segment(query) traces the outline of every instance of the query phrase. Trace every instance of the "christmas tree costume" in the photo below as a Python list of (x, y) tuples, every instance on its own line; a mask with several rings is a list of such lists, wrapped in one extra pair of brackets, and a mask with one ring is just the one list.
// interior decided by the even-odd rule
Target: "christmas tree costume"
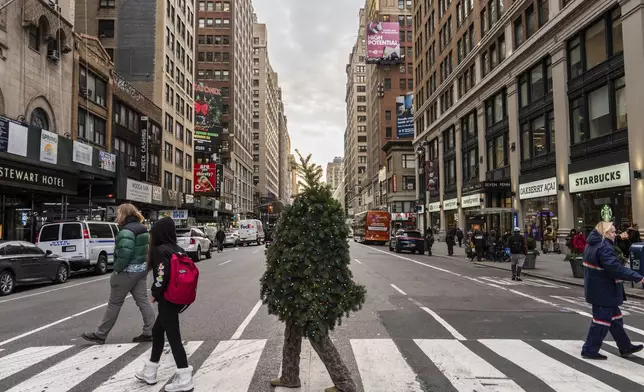
[(349, 230), (345, 222), (345, 215), (340, 203), (332, 198), (330, 187), (321, 182), (322, 168), (309, 162), (312, 157), (303, 158), (297, 151), (300, 161), (297, 167), (304, 182), (300, 184), (303, 190), (296, 198), (292, 206), (287, 206), (282, 213), (275, 228), (274, 242), (267, 251), (267, 269), (261, 279), (261, 297), (270, 312), (286, 323), (282, 362), (282, 373), (279, 379), (271, 381), (271, 385), (294, 388), (300, 387), (299, 366), (302, 337), (307, 338), (325, 365), (335, 386), (326, 391), (355, 392), (356, 386), (329, 336), (329, 331), (333, 330), (336, 324), (340, 326), (342, 317), (360, 309), (365, 300), (365, 287), (354, 283), (348, 266), (350, 262), (349, 246), (347, 240)]

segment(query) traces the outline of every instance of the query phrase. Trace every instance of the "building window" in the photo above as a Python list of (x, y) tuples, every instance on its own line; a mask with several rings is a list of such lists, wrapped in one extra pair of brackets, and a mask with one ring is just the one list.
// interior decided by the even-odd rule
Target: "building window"
[(172, 190), (173, 188), (173, 174), (169, 172), (165, 171), (164, 174), (164, 185), (166, 189)]
[(393, 134), (392, 131), (392, 127), (386, 127), (386, 133), (385, 137), (388, 138), (388, 139), (393, 137), (392, 134)]
[(185, 193), (193, 193), (193, 191), (192, 180), (186, 179), (185, 182)]
[(173, 147), (170, 143), (166, 142), (165, 144), (164, 151), (164, 158), (167, 162), (172, 163), (173, 161)]
[(385, 110), (385, 120), (391, 120), (391, 111), (387, 110), (386, 112)]
[(523, 42), (523, 31), (522, 18), (521, 16), (515, 20), (514, 23), (514, 47), (515, 49), (519, 47)]
[(463, 152), (463, 169), (462, 167), (463, 175), (463, 181), (467, 182), (478, 179), (478, 147), (475, 146)]
[(106, 19), (101, 19), (103, 20), (98, 20), (98, 37), (101, 38), (114, 38), (115, 34), (114, 28), (115, 24), (114, 20)]
[(455, 185), (456, 185), (456, 161), (455, 157), (453, 157), (445, 161), (445, 177), (446, 175), (445, 184), (446, 186)]
[(47, 113), (41, 108), (36, 108), (31, 112), (30, 124), (37, 127), (42, 129), (49, 130), (49, 119)]
[(507, 116), (507, 103), (506, 92), (504, 88), (503, 90), (498, 92), (491, 97), (485, 101), (485, 109), (486, 127), (489, 128), (498, 123), (504, 120)]
[(552, 79), (551, 60), (549, 56), (542, 60), (532, 68), (519, 76), (519, 103), (520, 107), (524, 107), (531, 103), (543, 98), (546, 94), (550, 94), (552, 91)]
[(463, 143), (470, 140), (476, 139), (478, 134), (477, 131), (476, 121), (477, 117), (476, 110), (474, 110), (461, 119), (461, 131)]
[(416, 158), (414, 154), (402, 154), (402, 168), (404, 168), (411, 169), (416, 168)]
[(89, 71), (87, 66), (80, 65), (79, 70), (79, 88), (81, 94), (91, 101), (101, 106), (106, 107), (107, 103), (106, 101), (107, 95), (107, 85), (104, 80), (96, 76), (93, 72)]
[(403, 182), (404, 190), (411, 191), (415, 190), (416, 186), (416, 180), (415, 176), (404, 176), (403, 178)]
[(99, 5), (100, 8), (114, 8), (115, 6), (115, 0), (100, 0)]
[(106, 125), (106, 121), (83, 109), (79, 108), (78, 111), (78, 137), (101, 146), (105, 146)]
[(443, 145), (445, 155), (447, 153), (455, 150), (455, 130), (453, 126), (448, 129), (449, 130), (444, 131), (443, 136)]
[(521, 158), (523, 161), (538, 157), (555, 151), (555, 140), (554, 117), (553, 111), (549, 111), (533, 120), (521, 123)]
[(41, 31), (39, 26), (33, 27), (35, 26), (31, 26), (28, 30), (29, 34), (29, 47), (37, 51), (41, 50), (40, 49), (40, 43)]

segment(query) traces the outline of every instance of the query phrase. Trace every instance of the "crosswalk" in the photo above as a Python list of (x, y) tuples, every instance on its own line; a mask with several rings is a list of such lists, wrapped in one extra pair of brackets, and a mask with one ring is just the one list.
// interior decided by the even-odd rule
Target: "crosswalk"
[[(600, 362), (583, 359), (579, 355), (583, 342), (574, 340), (532, 340), (498, 339), (465, 340), (449, 339), (355, 339), (335, 341), (362, 392), (419, 392), (429, 390), (448, 390), (462, 392), (505, 392), (538, 391), (579, 392), (639, 390), (644, 383), (644, 355), (639, 353), (630, 359), (621, 358), (613, 342), (606, 342), (604, 352), (610, 359)], [(158, 373), (159, 384), (149, 385), (138, 382), (132, 375), (150, 355), (150, 344), (132, 344), (128, 343), (97, 346), (77, 346), (71, 345), (30, 347), (0, 352), (0, 391), (15, 392), (53, 392), (80, 391), (109, 392), (160, 392), (174, 374), (175, 366), (169, 347), (164, 351)], [(279, 356), (265, 354), (268, 346), (281, 347), (281, 341), (253, 340), (225, 340), (217, 342), (188, 341), (183, 343), (195, 371), (196, 392), (247, 392), (270, 391), (267, 381), (279, 374)], [(302, 392), (321, 391), (332, 385), (330, 377), (309, 343), (304, 342), (301, 363)], [(276, 392), (294, 391), (276, 387)]]

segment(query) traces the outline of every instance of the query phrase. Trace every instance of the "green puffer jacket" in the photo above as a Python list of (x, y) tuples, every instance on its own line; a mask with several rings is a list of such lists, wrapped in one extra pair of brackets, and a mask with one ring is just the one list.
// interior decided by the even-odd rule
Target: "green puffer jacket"
[(120, 230), (116, 238), (114, 257), (114, 272), (118, 273), (127, 269), (129, 265), (138, 264), (145, 264), (147, 261), (149, 246), (149, 234), (145, 226), (132, 217), (128, 217), (124, 225)]

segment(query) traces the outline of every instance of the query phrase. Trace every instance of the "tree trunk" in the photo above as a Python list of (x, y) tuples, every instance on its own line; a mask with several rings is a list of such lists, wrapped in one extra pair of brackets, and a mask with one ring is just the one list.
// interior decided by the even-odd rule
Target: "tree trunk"
[(324, 364), (334, 384), (334, 386), (342, 392), (356, 392), (357, 389), (355, 384), (348, 369), (343, 362), (341, 357), (335, 346), (328, 335), (328, 334), (319, 337), (318, 341), (310, 339), (310, 343)]
[(302, 337), (300, 332), (293, 322), (288, 321), (286, 324), (285, 330), (282, 360), (282, 373), (280, 379), (282, 387), (300, 387), (301, 383), (299, 375), (300, 355), (301, 351)]

